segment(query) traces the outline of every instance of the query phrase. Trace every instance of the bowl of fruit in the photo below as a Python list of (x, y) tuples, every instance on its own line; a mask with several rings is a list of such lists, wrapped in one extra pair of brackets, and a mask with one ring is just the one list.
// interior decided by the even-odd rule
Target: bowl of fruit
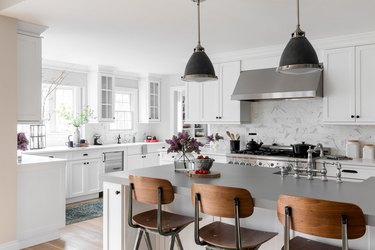
[(214, 161), (215, 161), (214, 159), (210, 158), (207, 156), (199, 155), (194, 161), (194, 165), (196, 170), (200, 170), (209, 171), (212, 166)]

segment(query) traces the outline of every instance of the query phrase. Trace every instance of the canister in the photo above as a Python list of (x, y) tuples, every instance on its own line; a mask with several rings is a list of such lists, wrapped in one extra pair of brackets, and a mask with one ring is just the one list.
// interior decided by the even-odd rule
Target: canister
[(363, 159), (374, 159), (375, 157), (375, 152), (374, 148), (375, 149), (374, 145), (370, 144), (365, 144), (363, 147), (362, 152), (363, 150)]
[(359, 141), (357, 140), (348, 140), (346, 144), (346, 156), (353, 158), (360, 158), (360, 148)]

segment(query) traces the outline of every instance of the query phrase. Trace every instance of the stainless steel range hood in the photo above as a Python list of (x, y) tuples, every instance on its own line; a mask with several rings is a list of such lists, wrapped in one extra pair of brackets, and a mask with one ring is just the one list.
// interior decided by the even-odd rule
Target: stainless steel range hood
[(322, 72), (317, 72), (309, 74), (297, 75), (292, 75), (277, 73), (274, 67), (273, 68), (265, 69), (242, 71), (231, 97), (232, 100), (249, 101), (253, 101), (277, 99), (285, 99), (308, 98), (323, 97), (323, 81)]

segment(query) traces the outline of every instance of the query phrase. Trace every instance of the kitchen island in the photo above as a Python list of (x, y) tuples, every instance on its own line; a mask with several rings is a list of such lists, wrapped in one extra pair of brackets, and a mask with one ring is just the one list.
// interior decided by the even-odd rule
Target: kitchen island
[[(337, 201), (354, 203), (361, 207), (366, 216), (367, 232), (361, 239), (350, 241), (350, 247), (357, 249), (375, 249), (375, 200), (371, 198), (371, 193), (375, 188), (375, 178), (372, 177), (362, 182), (350, 182), (338, 183), (332, 179), (326, 182), (316, 179), (311, 181), (304, 178), (296, 179), (290, 176), (284, 177), (274, 174), (278, 169), (253, 167), (240, 167), (228, 164), (222, 164), (216, 163), (212, 169), (221, 172), (221, 177), (216, 179), (192, 178), (182, 173), (174, 171), (174, 165), (169, 165), (121, 172), (105, 175), (103, 179), (104, 183), (104, 249), (131, 249), (135, 238), (135, 231), (127, 226), (126, 212), (127, 214), (128, 178), (130, 174), (167, 179), (173, 184), (177, 199), (166, 209), (184, 214), (193, 215), (193, 207), (191, 203), (191, 187), (193, 183), (202, 183), (245, 188), (251, 192), (256, 209), (252, 216), (241, 221), (243, 226), (252, 227), (262, 230), (275, 231), (280, 233), (275, 239), (263, 245), (261, 249), (280, 249), (282, 245), (282, 227), (277, 219), (276, 211), (278, 194), (285, 194), (301, 196)], [(185, 249), (200, 249), (194, 244), (193, 235), (193, 227), (191, 224), (181, 235)], [(153, 239), (155, 245), (160, 249), (165, 249), (165, 240), (158, 236)], [(135, 202), (135, 212), (151, 208)], [(202, 224), (221, 219), (205, 216)], [(340, 241), (326, 239), (325, 242), (339, 245)]]

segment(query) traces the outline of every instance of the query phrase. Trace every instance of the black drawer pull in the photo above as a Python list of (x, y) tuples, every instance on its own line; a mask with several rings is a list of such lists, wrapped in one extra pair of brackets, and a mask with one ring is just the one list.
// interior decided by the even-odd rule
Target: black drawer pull
[(351, 173), (356, 174), (359, 172), (355, 170), (349, 170), (345, 169), (341, 171), (344, 173)]
[(117, 195), (120, 194), (120, 191), (115, 191), (116, 196)]
[(49, 158), (54, 158), (54, 156), (52, 155), (50, 155)]
[(86, 153), (84, 154), (82, 155), (84, 156), (88, 156), (88, 154)]

